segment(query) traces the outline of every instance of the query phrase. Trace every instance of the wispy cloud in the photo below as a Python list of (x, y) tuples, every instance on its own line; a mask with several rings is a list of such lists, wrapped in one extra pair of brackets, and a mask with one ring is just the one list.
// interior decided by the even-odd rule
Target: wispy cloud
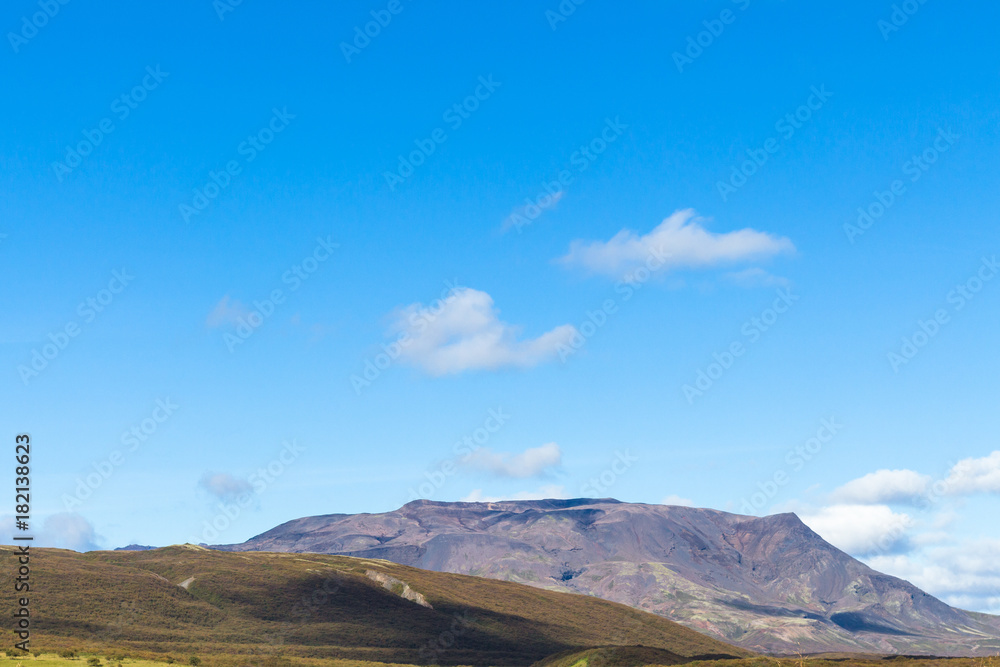
[(608, 241), (574, 241), (570, 246), (569, 252), (559, 260), (563, 265), (580, 267), (597, 274), (619, 277), (645, 263), (652, 256), (662, 256), (667, 268), (705, 268), (725, 264), (766, 259), (784, 253), (794, 253), (795, 247), (791, 240), (749, 228), (723, 233), (714, 233), (704, 227), (705, 219), (697, 217), (693, 209), (685, 209), (676, 212), (647, 234), (641, 235), (624, 228)]
[(513, 229), (517, 229), (520, 233), (520, 228), (527, 224), (531, 224), (544, 212), (555, 207), (563, 197), (565, 193), (564, 191), (559, 191), (551, 195), (538, 197), (537, 201), (528, 203), (522, 206), (517, 207), (504, 220), (501, 226), (501, 232), (505, 233)]
[(391, 331), (400, 334), (400, 359), (418, 367), (433, 375), (453, 374), (471, 370), (496, 369), (504, 367), (530, 367), (554, 358), (560, 346), (568, 344), (577, 331), (572, 325), (561, 325), (533, 339), (519, 339), (520, 328), (501, 321), (490, 294), (469, 288), (460, 288), (443, 300), (437, 309), (419, 304), (414, 304), (395, 312)]
[(774, 275), (762, 268), (758, 267), (753, 267), (735, 272), (727, 272), (721, 276), (721, 280), (726, 283), (739, 287), (747, 288), (768, 287), (788, 287), (792, 284), (788, 279)]
[(253, 489), (249, 481), (245, 479), (239, 478), (227, 473), (205, 473), (199, 481), (199, 486), (214, 497), (226, 501), (233, 500), (243, 495), (252, 493)]
[(551, 468), (561, 464), (562, 453), (559, 446), (555, 443), (548, 443), (537, 447), (527, 449), (519, 454), (497, 453), (485, 447), (481, 447), (461, 460), (463, 464), (474, 469), (482, 470), (501, 477), (518, 478), (527, 478), (542, 475)]
[(544, 485), (535, 490), (529, 491), (523, 491), (504, 496), (486, 496), (481, 489), (474, 490), (465, 497), (461, 499), (461, 502), (497, 502), (505, 500), (531, 500), (554, 499), (564, 499), (569, 497), (564, 487), (560, 485)]
[(231, 300), (229, 295), (227, 294), (216, 304), (206, 318), (206, 326), (210, 328), (217, 328), (224, 325), (234, 325), (238, 323), (241, 318), (245, 318), (252, 311), (238, 300)]

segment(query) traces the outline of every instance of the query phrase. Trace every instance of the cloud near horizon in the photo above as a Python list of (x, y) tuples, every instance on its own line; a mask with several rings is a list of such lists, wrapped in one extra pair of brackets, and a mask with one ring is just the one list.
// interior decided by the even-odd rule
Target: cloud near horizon
[(556, 499), (565, 499), (569, 497), (564, 487), (560, 485), (545, 485), (533, 491), (523, 491), (504, 496), (486, 496), (481, 489), (475, 489), (459, 501), (461, 502), (498, 502), (508, 500), (533, 500)]
[(1000, 540), (980, 539), (930, 549), (925, 555), (904, 554), (894, 555), (880, 555), (864, 561), (872, 568), (904, 578), (923, 590), (930, 592), (947, 603), (962, 609), (979, 609), (995, 614), (1000, 612)]
[(706, 219), (698, 217), (693, 209), (678, 210), (648, 233), (642, 236), (631, 230), (623, 229), (606, 242), (577, 240), (572, 242), (568, 253), (557, 261), (564, 265), (581, 267), (592, 273), (619, 277), (658, 258), (662, 259), (664, 268), (704, 268), (718, 265), (766, 259), (780, 254), (796, 252), (795, 246), (790, 239), (747, 228), (724, 233), (713, 233), (703, 226)]
[(549, 469), (561, 464), (562, 456), (560, 447), (555, 442), (527, 449), (523, 452), (515, 455), (494, 452), (488, 448), (481, 447), (462, 459), (463, 465), (499, 476), (520, 479), (538, 476), (544, 473)]
[[(991, 613), (1000, 613), (1000, 540), (977, 538), (963, 527), (969, 520), (969, 499), (974, 496), (1000, 493), (1000, 450), (984, 456), (963, 459), (953, 465), (944, 476), (934, 477), (907, 469), (879, 470), (847, 482), (826, 497), (827, 505), (811, 506), (792, 501), (785, 504), (795, 510), (806, 524), (827, 541), (881, 572), (906, 579), (918, 587), (954, 606)], [(891, 509), (890, 503), (914, 507), (914, 516)]]
[(432, 375), (439, 376), (473, 370), (492, 370), (504, 367), (532, 367), (555, 357), (560, 347), (568, 344), (577, 333), (576, 327), (567, 324), (559, 326), (533, 339), (519, 339), (520, 328), (501, 321), (492, 297), (485, 292), (469, 288), (459, 288), (435, 305), (412, 304), (395, 312), (391, 331), (400, 334), (398, 341), (400, 360), (418, 367)]
[[(62, 512), (47, 516), (41, 523), (41, 527), (34, 536), (33, 545), (40, 547), (68, 549), (80, 552), (92, 551), (101, 549), (100, 543), (105, 539), (97, 534), (93, 524), (81, 515), (75, 512)], [(0, 530), (4, 531), (6, 535), (16, 534), (14, 515), (5, 515), (0, 518)]]

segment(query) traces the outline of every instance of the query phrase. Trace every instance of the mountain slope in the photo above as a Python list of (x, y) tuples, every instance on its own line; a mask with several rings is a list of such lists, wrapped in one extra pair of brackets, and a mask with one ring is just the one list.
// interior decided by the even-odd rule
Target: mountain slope
[(390, 513), (308, 517), (285, 523), (240, 545), (217, 547), (237, 551), (255, 550), (332, 553), (384, 559), (421, 568), (515, 581), (549, 589), (594, 595), (652, 612), (746, 648), (776, 652), (869, 651), (893, 653), (950, 655), (993, 654), (1000, 650), (1000, 629), (993, 618), (957, 610), (900, 579), (878, 573), (824, 541), (792, 514), (755, 518), (702, 509), (622, 503), (608, 498), (484, 503), (442, 503), (418, 500)]
[[(240, 554), (212, 551), (190, 545), (153, 550), (79, 553), (54, 549), (32, 549), (32, 648), (116, 648), (134, 651), (160, 651), (184, 656), (196, 653), (334, 658), (402, 663), (484, 665), (528, 665), (558, 652), (622, 642), (624, 628), (643, 645), (689, 657), (707, 654), (747, 655), (746, 651), (729, 646), (658, 616), (595, 598), (552, 592), (508, 582), (420, 570), (384, 561), (335, 556), (256, 553)], [(13, 547), (0, 547), (0, 566), (14, 572), (16, 558)], [(15, 609), (10, 586), (4, 594), (8, 608)]]

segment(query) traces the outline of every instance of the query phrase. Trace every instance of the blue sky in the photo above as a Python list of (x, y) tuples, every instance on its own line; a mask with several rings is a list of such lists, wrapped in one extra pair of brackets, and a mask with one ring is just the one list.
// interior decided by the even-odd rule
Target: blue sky
[(793, 510), (833, 543), (958, 605), (1000, 613), (1000, 537), (994, 522), (1000, 488), (997, 399), (1000, 280), (995, 279), (1000, 56), (992, 32), (1000, 10), (991, 6), (851, 1), (829, 6), (775, 2), (516, 3), (390, 2), (291, 5), (201, 0), (114, 8), (17, 0), (0, 14), (6, 45), (0, 64), (8, 102), (0, 108), (0, 361), (6, 432), (32, 434), (33, 519), (41, 542), (83, 549), (191, 541), (238, 542), (291, 518), (315, 514), (391, 510), (418, 496), (441, 500), (594, 495), (648, 503), (671, 502), (760, 514)]

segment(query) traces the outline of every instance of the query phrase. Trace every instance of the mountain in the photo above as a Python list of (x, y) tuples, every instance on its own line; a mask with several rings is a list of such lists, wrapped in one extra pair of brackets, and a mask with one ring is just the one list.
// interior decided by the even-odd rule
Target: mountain
[(114, 551), (142, 551), (155, 549), (156, 547), (151, 546), (134, 544), (131, 544), (124, 547), (117, 547)]
[(1000, 651), (1000, 618), (957, 610), (902, 580), (875, 571), (823, 540), (791, 513), (759, 518), (695, 508), (624, 503), (609, 498), (481, 503), (448, 503), (419, 500), (384, 514), (328, 515), (292, 520), (241, 544), (215, 547), (233, 551), (312, 552), (378, 558), (425, 569), (515, 581), (544, 589), (592, 595), (658, 614), (719, 639), (751, 650), (780, 653), (848, 651), (936, 655), (992, 655)]
[[(421, 570), (380, 560), (321, 555), (222, 552), (186, 545), (150, 550), (77, 553), (58, 549), (31, 549), (30, 596), (31, 650), (72, 650), (188, 661), (189, 655), (213, 656), (208, 665), (282, 667), (292, 664), (320, 664), (315, 658), (410, 664), (527, 666), (554, 654), (632, 641), (687, 660), (708, 655), (746, 656), (750, 654), (660, 617), (601, 599), (542, 590), (510, 582)], [(16, 573), (18, 553), (14, 547), (0, 547), (0, 569)], [(2, 593), (4, 608), (17, 609), (12, 585)]]

